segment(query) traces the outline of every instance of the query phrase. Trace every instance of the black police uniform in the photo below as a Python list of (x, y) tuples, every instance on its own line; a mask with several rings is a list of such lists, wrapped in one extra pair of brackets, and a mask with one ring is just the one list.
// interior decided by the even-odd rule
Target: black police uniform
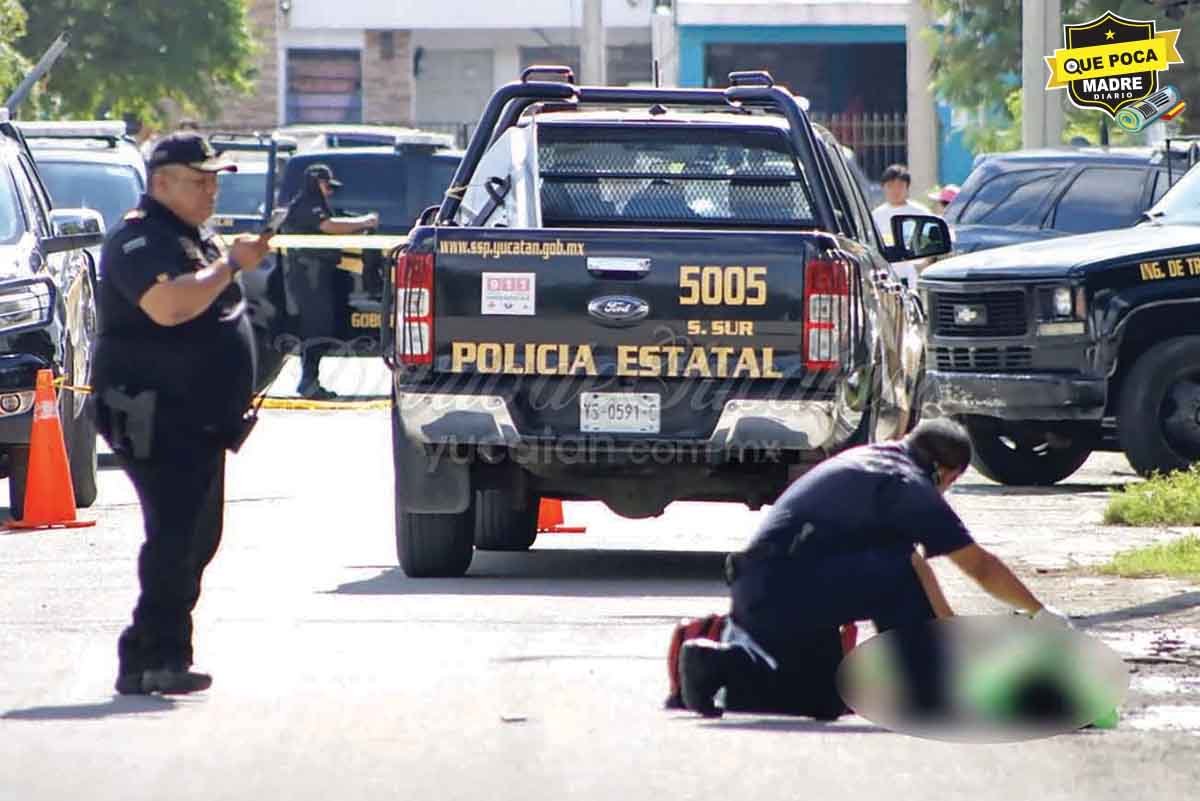
[[(339, 250), (300, 250), (289, 252), (286, 257), (285, 280), (288, 292), (295, 305), (295, 312), (299, 319), (299, 335), (303, 338), (301, 390), (319, 385), (319, 366), (321, 358), (331, 350), (336, 323), (334, 299), (336, 268), (341, 256)], [(302, 234), (320, 234), (322, 222), (333, 217), (333, 212), (312, 176), (306, 176), (306, 186), (291, 202), (280, 230), (285, 233)]]
[[(920, 464), (906, 444), (897, 442), (854, 448), (827, 460), (793, 483), (775, 503), (747, 550), (732, 558), (732, 619), (780, 662), (780, 675), (773, 679), (786, 699), (788, 692), (804, 694), (801, 688), (788, 688), (788, 675), (812, 677), (813, 637), (831, 638), (841, 624), (870, 618), (880, 632), (897, 628), (926, 629), (915, 625), (936, 616), (911, 563), (915, 543), (923, 544), (926, 558), (947, 554), (974, 542), (961, 520), (938, 491), (930, 469)], [(939, 681), (929, 643), (918, 636), (904, 643), (913, 650), (903, 655), (925, 678), (915, 677), (918, 692), (932, 692)], [(815, 695), (833, 693), (833, 673), (841, 654), (824, 647), (823, 664)]]
[(190, 226), (153, 198), (146, 196), (112, 231), (102, 250), (97, 297), (99, 328), (93, 375), (98, 429), (111, 446), (135, 488), (142, 506), (146, 538), (137, 563), (141, 589), (130, 626), (119, 637), (119, 690), (137, 692), (138, 682), (122, 690), (120, 682), (145, 670), (185, 669), (192, 664), (192, 611), (199, 597), (202, 574), (221, 540), (224, 498), (224, 451), (242, 434), (242, 418), (251, 400), (255, 369), (252, 333), (240, 284), (235, 279), (198, 318), (175, 326), (158, 325), (137, 305), (145, 292), (158, 283), (204, 268), (223, 256), (211, 232)]

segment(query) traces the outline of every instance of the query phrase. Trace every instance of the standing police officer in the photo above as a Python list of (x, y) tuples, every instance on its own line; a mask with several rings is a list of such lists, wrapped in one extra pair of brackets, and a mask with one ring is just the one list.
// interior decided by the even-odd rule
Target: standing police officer
[[(334, 271), (340, 258), (340, 250), (307, 250), (290, 252), (285, 277), (289, 293), (295, 301), (300, 319), (300, 334), (305, 339), (301, 356), (302, 369), (298, 392), (302, 397), (317, 400), (333, 399), (337, 395), (319, 384), (319, 364), (329, 345), (321, 339), (330, 339), (335, 329)], [(343, 185), (326, 164), (313, 164), (305, 170), (303, 187), (290, 203), (281, 231), (294, 234), (352, 234), (375, 229), (379, 222), (378, 214), (372, 213), (355, 217), (335, 217), (329, 202), (334, 192)]]
[(219, 161), (207, 141), (195, 133), (178, 133), (159, 140), (148, 159), (149, 191), (108, 237), (100, 260), (98, 294), (99, 329), (93, 378), (98, 426), (136, 489), (143, 510), (145, 537), (137, 565), (141, 591), (131, 621), (118, 640), (119, 668), (116, 689), (120, 694), (187, 693), (209, 688), (212, 677), (192, 670), (192, 611), (199, 597), (202, 573), (217, 549), (222, 531), (224, 495), (224, 450), (237, 447), (247, 432), (243, 417), (251, 400), (255, 367), (253, 341), (237, 272), (252, 269), (269, 253), (267, 236), (239, 239), (226, 254), (203, 224), (213, 213), (219, 171), (237, 168)]
[[(977, 545), (943, 495), (971, 463), (971, 443), (963, 428), (946, 419), (923, 420), (903, 441), (854, 448), (828, 459), (794, 482), (778, 499), (745, 552), (730, 556), (727, 567), (732, 589), (731, 635), (723, 645), (705, 639), (685, 642), (680, 655), (681, 690), (685, 706), (708, 717), (721, 714), (713, 699), (720, 687), (752, 687), (761, 708), (762, 687), (772, 687), (779, 710), (834, 718), (843, 712), (833, 679), (841, 651), (831, 660), (813, 642), (845, 623), (871, 618), (879, 632), (902, 629), (901, 648), (917, 713), (935, 711), (943, 682), (938, 670), (937, 645), (929, 636), (928, 620), (952, 614), (929, 567), (913, 548), (921, 543), (926, 559), (945, 555), (991, 596), (1040, 618), (1071, 626), (1064, 614), (1042, 604), (999, 558)], [(819, 672), (809, 669), (816, 658), (826, 659)], [(797, 683), (820, 685), (810, 692)]]

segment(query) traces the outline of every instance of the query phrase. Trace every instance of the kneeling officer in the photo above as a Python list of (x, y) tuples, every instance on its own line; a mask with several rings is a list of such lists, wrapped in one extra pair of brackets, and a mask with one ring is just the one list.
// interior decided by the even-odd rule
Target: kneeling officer
[(237, 168), (219, 161), (207, 141), (196, 134), (178, 133), (161, 139), (148, 158), (149, 192), (111, 233), (102, 250), (97, 295), (99, 330), (93, 375), (97, 424), (136, 489), (143, 510), (145, 537), (137, 566), (141, 590), (131, 621), (118, 640), (119, 671), (115, 689), (122, 694), (195, 692), (209, 687), (212, 677), (192, 670), (192, 611), (199, 597), (202, 573), (214, 555), (221, 537), (224, 499), (224, 451), (238, 448), (247, 433), (255, 367), (253, 341), (237, 272), (252, 269), (269, 253), (268, 237), (239, 239), (226, 254), (204, 224), (213, 212), (219, 171)]
[[(709, 717), (721, 714), (713, 699), (719, 688), (770, 687), (776, 698), (759, 700), (758, 707), (837, 717), (837, 705), (815, 704), (805, 696), (836, 694), (833, 675), (837, 664), (811, 645), (821, 634), (848, 622), (871, 619), (879, 632), (898, 629), (915, 714), (934, 714), (942, 702), (938, 650), (926, 621), (952, 613), (931, 571), (913, 547), (921, 543), (927, 558), (945, 555), (990, 595), (1037, 618), (1070, 626), (1064, 614), (1042, 604), (1001, 560), (977, 544), (943, 496), (971, 462), (971, 442), (963, 429), (947, 419), (924, 420), (902, 441), (853, 448), (823, 462), (792, 484), (777, 500), (747, 550), (726, 560), (731, 587), (733, 635), (725, 645), (706, 640), (689, 640), (681, 649), (679, 678), (686, 707)], [(823, 685), (815, 689), (795, 685), (806, 682)], [(811, 669), (815, 660), (822, 660), (821, 670)]]

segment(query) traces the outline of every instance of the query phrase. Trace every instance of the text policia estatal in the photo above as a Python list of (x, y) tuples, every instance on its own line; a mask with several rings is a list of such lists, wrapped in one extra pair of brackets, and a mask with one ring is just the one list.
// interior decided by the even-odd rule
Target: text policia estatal
[[(776, 369), (774, 348), (714, 346), (650, 346), (622, 345), (616, 347), (616, 374), (620, 376), (725, 378), (782, 378), (783, 374)], [(455, 342), (451, 344), (451, 372), (460, 373), (468, 371), (487, 374), (599, 376), (594, 352), (591, 345)]]

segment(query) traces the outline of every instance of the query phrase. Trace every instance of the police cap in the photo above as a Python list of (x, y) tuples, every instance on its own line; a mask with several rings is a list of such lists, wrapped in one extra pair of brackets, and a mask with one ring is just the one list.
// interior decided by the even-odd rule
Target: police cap
[(337, 188), (343, 186), (342, 182), (336, 180), (330, 167), (324, 164), (314, 164), (306, 168), (305, 175), (311, 180), (329, 183), (332, 187)]
[(203, 172), (237, 171), (237, 166), (219, 156), (208, 141), (201, 135), (189, 132), (179, 132), (164, 137), (156, 143), (147, 161), (148, 168), (152, 170), (161, 167), (174, 164), (184, 165)]

